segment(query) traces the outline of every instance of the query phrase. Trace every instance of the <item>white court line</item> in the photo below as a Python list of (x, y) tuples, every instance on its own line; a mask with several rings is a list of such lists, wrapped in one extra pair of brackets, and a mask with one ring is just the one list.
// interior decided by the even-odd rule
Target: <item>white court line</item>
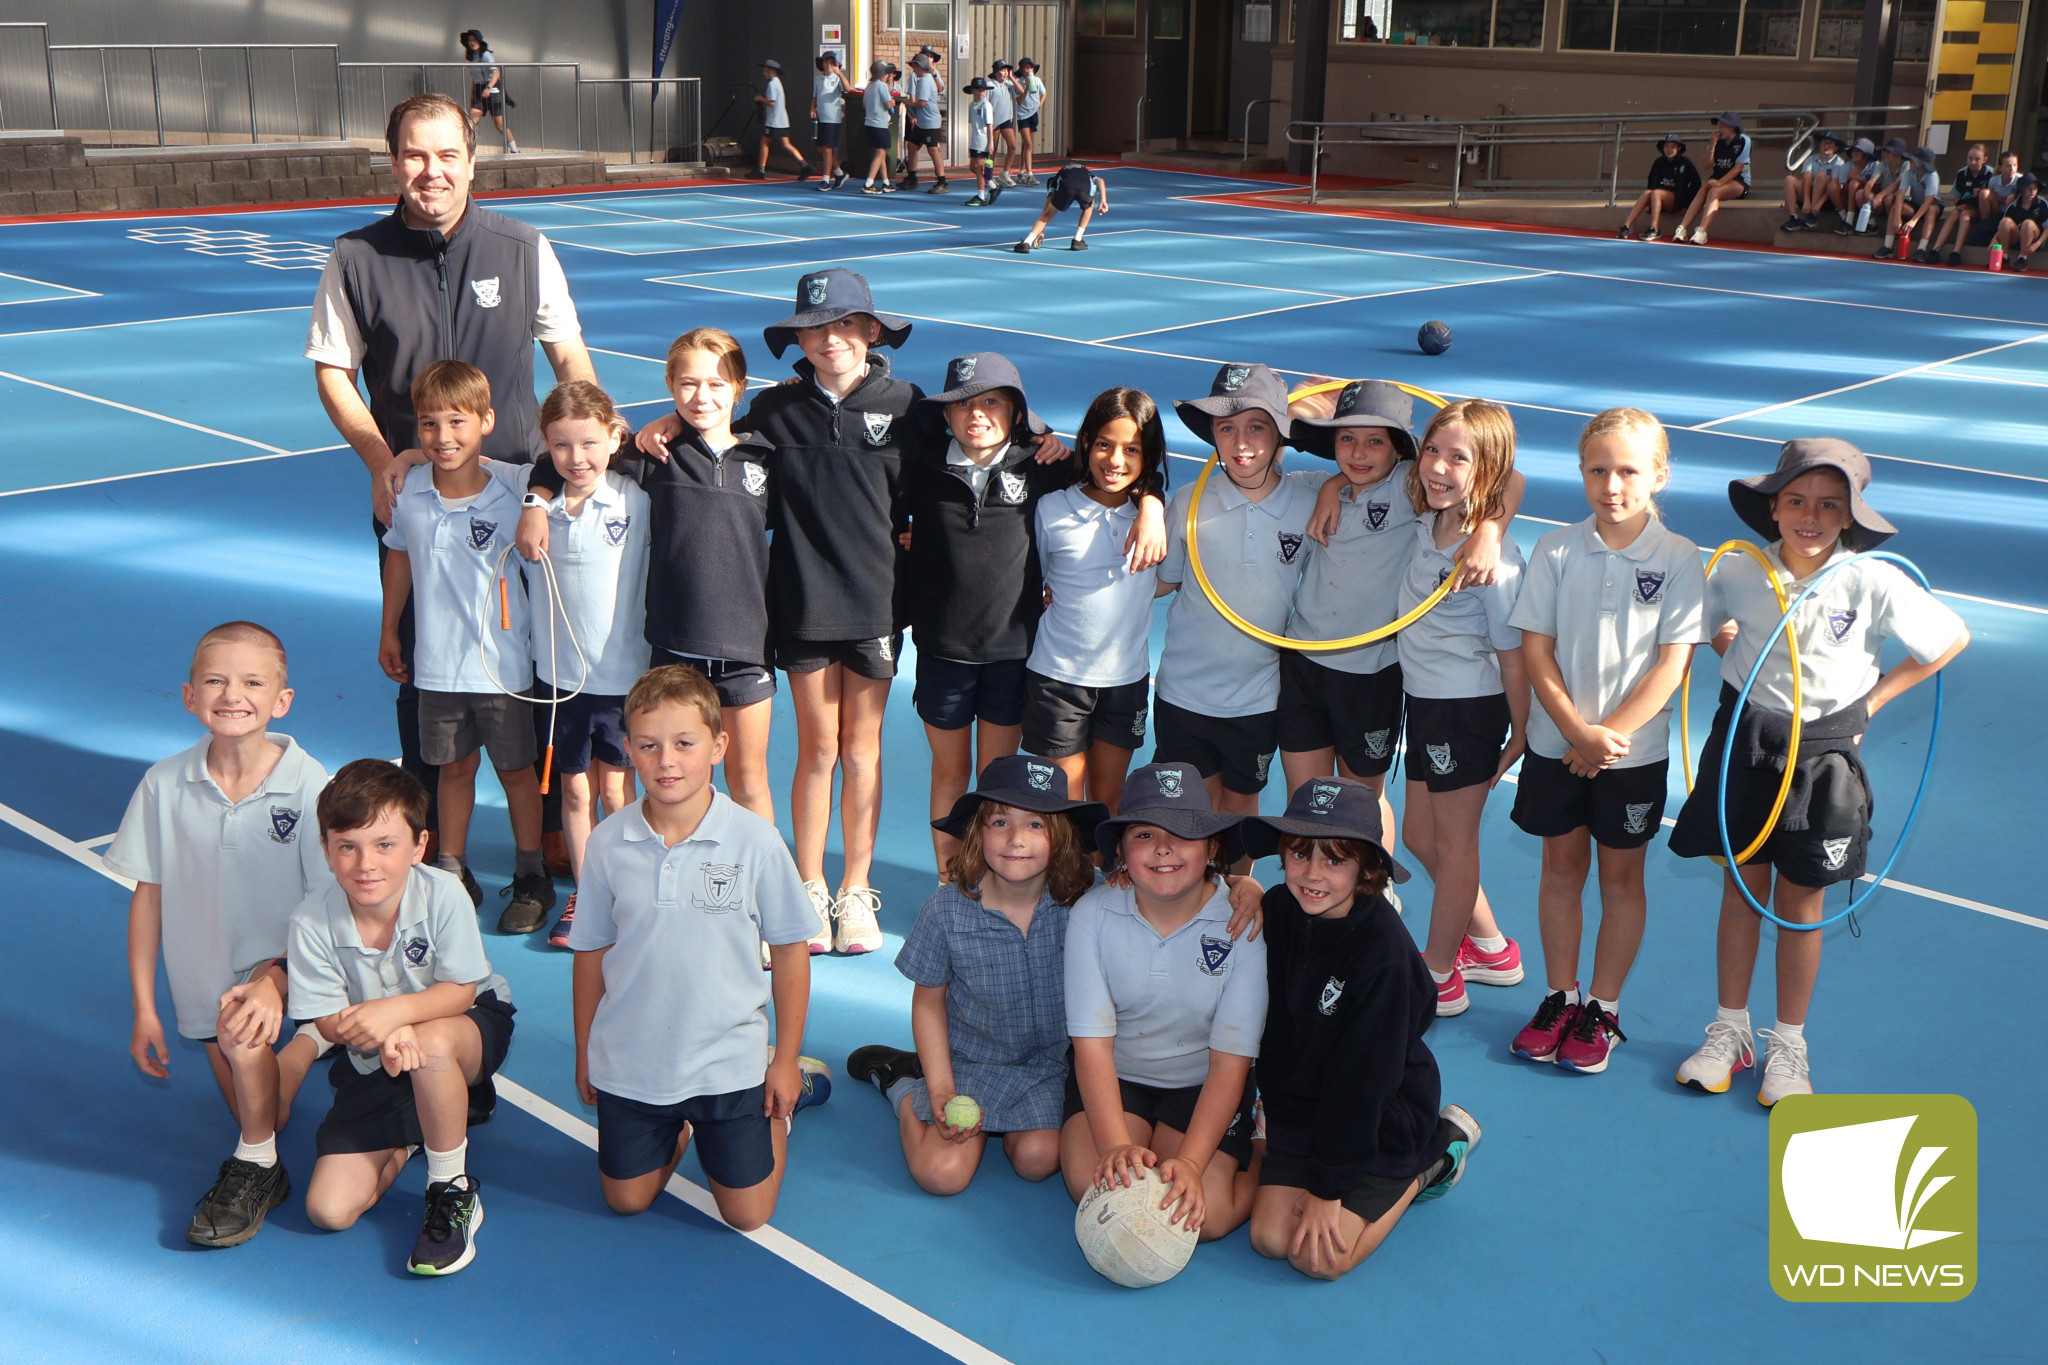
[[(647, 251), (632, 251), (596, 245), (560, 235), (550, 236), (550, 242), (557, 245), (634, 258), (691, 253), (712, 250), (725, 250), (752, 245), (781, 245), (810, 239), (730, 228), (717, 228), (716, 230), (736, 234), (734, 241), (714, 242), (702, 246), (661, 248)], [(572, 229), (572, 231), (605, 230), (600, 229)], [(693, 224), (674, 223), (678, 226), (697, 226)], [(622, 226), (644, 226), (639, 224), (626, 224)]]
[(84, 849), (95, 850), (101, 850), (112, 843), (117, 836), (116, 832), (81, 842), (79, 846)]
[(1956, 370), (1939, 372), (1931, 377), (1964, 380), (1974, 382), (2041, 388), (2048, 388), (2048, 381), (2018, 379), (2005, 376), (1972, 373), (1967, 371)]
[[(973, 1365), (1009, 1365), (1009, 1361), (769, 1225), (754, 1231), (737, 1234), (957, 1360)], [(498, 1093), (528, 1114), (594, 1152), (599, 1142), (596, 1128), (501, 1074), (496, 1077)], [(133, 891), (135, 882), (112, 872), (90, 845), (75, 842), (15, 809), (0, 803), (0, 820), (48, 847)], [(671, 1176), (665, 1191), (713, 1221), (724, 1225), (709, 1191), (679, 1176)]]
[(103, 297), (100, 293), (7, 272), (0, 272), (0, 277), (47, 288), (62, 291), (58, 294), (39, 297), (0, 301), (0, 306), (10, 306), (47, 301), (64, 301), (69, 299)]
[(1318, 307), (1336, 303), (1350, 303), (1391, 297), (1531, 279), (1550, 272), (1523, 272), (1515, 275), (1465, 281), (1457, 281), (1415, 286), (1372, 293), (1329, 298), (1313, 303), (1266, 310), (1199, 322), (1111, 336), (1099, 339), (1091, 344), (1102, 344), (1258, 317), (1309, 307)]
[(249, 446), (276, 456), (295, 453), (267, 443), (248, 438), (55, 384), (0, 370), (0, 378), (47, 390)]
[[(1062, 269), (1166, 280), (1178, 283), (1198, 283), (1221, 287), (1251, 289), (1275, 293), (1292, 293), (1334, 301), (1348, 297), (1341, 292), (1301, 289), (1279, 286), (1220, 280), (1199, 276), (1188, 276), (1094, 265), (1089, 263), (1026, 256), (1025, 261), (1011, 264), (1033, 266), (1046, 269)], [(940, 254), (980, 259), (974, 254), (990, 250), (987, 246), (974, 245), (948, 248), (937, 248), (915, 254)]]
[(133, 472), (31, 488), (0, 490), (0, 498), (7, 498), (187, 472), (270, 461), (349, 448), (344, 443), (295, 451), (284, 451), (241, 458)]
[(35, 329), (11, 332), (0, 332), (0, 340), (19, 337), (50, 335), (96, 330), (154, 325), (177, 322), (294, 311), (310, 312), (310, 304), (231, 310), (213, 313), (121, 321), (53, 328)]
[(1955, 363), (2041, 341), (2048, 333), (2044, 332), (1944, 359), (1927, 362), (1903, 370), (1798, 398), (1768, 405), (1684, 428), (1696, 431), (1708, 431), (1719, 425), (1739, 421), (1798, 406), (1879, 384), (1937, 369)]

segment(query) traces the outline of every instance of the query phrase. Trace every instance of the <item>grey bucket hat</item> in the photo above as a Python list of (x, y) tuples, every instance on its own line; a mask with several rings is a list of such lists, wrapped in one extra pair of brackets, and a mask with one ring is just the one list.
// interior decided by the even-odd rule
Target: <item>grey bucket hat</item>
[(1818, 469), (1834, 469), (1842, 475), (1849, 486), (1851, 517), (1859, 532), (1856, 548), (1868, 551), (1896, 533), (1896, 528), (1871, 508), (1862, 495), (1872, 478), (1868, 457), (1851, 443), (1834, 437), (1799, 438), (1783, 444), (1776, 470), (1769, 474), (1729, 482), (1730, 503), (1743, 522), (1770, 542), (1781, 536), (1772, 514), (1773, 496), (1794, 478)]
[(1225, 861), (1234, 861), (1240, 851), (1238, 836), (1240, 818), (1215, 812), (1199, 771), (1191, 764), (1154, 762), (1136, 770), (1128, 778), (1115, 816), (1101, 821), (1095, 828), (1095, 842), (1106, 863), (1115, 864), (1123, 830), (1130, 825), (1154, 825), (1183, 839), (1223, 839)]
[(949, 814), (931, 822), (933, 828), (958, 838), (964, 837), (984, 801), (1044, 814), (1063, 814), (1073, 821), (1084, 844), (1092, 841), (1094, 828), (1109, 815), (1107, 806), (1099, 802), (1070, 799), (1066, 773), (1053, 761), (1024, 755), (1011, 755), (992, 760), (980, 775), (975, 788), (958, 799)]
[(1332, 417), (1319, 419), (1300, 418), (1294, 424), (1293, 442), (1300, 450), (1327, 459), (1335, 459), (1337, 432), (1344, 427), (1378, 427), (1388, 429), (1401, 459), (1415, 459), (1416, 443), (1412, 432), (1413, 398), (1396, 384), (1375, 380), (1353, 381), (1340, 390)]
[(1220, 367), (1212, 383), (1210, 395), (1204, 399), (1176, 401), (1173, 408), (1190, 431), (1213, 447), (1213, 419), (1252, 409), (1264, 411), (1274, 418), (1283, 445), (1291, 440), (1292, 422), (1288, 415), (1288, 387), (1276, 372), (1264, 365), (1227, 363)]

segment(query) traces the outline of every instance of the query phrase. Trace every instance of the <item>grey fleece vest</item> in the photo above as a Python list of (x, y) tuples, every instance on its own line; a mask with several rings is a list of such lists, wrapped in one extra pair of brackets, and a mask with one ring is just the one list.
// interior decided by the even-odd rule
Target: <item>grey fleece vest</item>
[(489, 458), (529, 464), (544, 449), (538, 429), (533, 372), (533, 320), (539, 293), (539, 233), (533, 228), (479, 207), (472, 200), (452, 238), (406, 225), (401, 210), (335, 240), (334, 258), (366, 350), (361, 371), (378, 429), (394, 452), (418, 445), (410, 388), (413, 378), (435, 360), (457, 359), (477, 367), (489, 378), (496, 421), (482, 452)]

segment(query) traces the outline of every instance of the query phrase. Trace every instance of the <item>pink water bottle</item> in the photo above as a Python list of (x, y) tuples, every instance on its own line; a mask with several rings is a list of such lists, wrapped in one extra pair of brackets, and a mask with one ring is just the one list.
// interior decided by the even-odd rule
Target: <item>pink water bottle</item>
[(1989, 248), (1988, 259), (1988, 269), (1994, 272), (2002, 272), (2004, 264), (2004, 250), (2002, 242), (1994, 241)]

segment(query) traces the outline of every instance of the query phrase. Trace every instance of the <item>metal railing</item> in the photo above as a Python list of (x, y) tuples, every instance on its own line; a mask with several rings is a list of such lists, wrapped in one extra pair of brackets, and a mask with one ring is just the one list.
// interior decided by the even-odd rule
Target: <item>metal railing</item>
[(342, 126), (336, 74), (338, 48), (319, 44), (123, 44), (115, 45), (47, 45), (49, 102), (56, 128), (104, 130), (105, 145), (210, 145), (219, 140), (251, 143), (339, 139)]
[[(705, 159), (701, 117), (701, 80), (694, 77), (675, 78), (579, 78), (577, 83), (579, 128), (609, 158), (614, 147), (623, 147), (629, 163), (638, 163), (644, 150), (648, 163), (702, 163)], [(616, 144), (609, 136), (623, 111), (625, 142)], [(586, 121), (582, 112), (587, 98), (592, 116)], [(639, 111), (643, 92), (647, 100), (644, 114)], [(646, 130), (644, 145), (639, 131), (643, 123)]]
[(1268, 97), (1255, 99), (1248, 102), (1244, 111), (1244, 121), (1242, 133), (1241, 161), (1248, 161), (1251, 126), (1251, 116), (1253, 109), (1261, 105), (1277, 106), (1290, 104), (1288, 100)]
[[(342, 93), (344, 138), (382, 146), (388, 113), (397, 102), (415, 94), (444, 94), (468, 110), (473, 87), (484, 84), (492, 67), (499, 69), (506, 131), (512, 141), (528, 150), (583, 150), (577, 94), (581, 78), (578, 63), (501, 61), (485, 64), (456, 61), (404, 62), (344, 62), (337, 64)], [(496, 135), (490, 118), (475, 120), (480, 141)]]
[(38, 23), (0, 22), (0, 130), (52, 129), (58, 127), (46, 24)]
[[(1368, 121), (1364, 122), (1289, 122), (1282, 133), (1288, 144), (1312, 147), (1309, 203), (1318, 203), (1320, 167), (1325, 151), (1337, 147), (1448, 147), (1454, 150), (1449, 203), (1456, 208), (1466, 190), (1578, 194), (1606, 192), (1608, 207), (1616, 206), (1620, 189), (1620, 164), (1626, 149), (1689, 126), (1696, 133), (1686, 141), (1697, 143), (1708, 138), (1702, 126), (1725, 111), (1715, 110), (1612, 115), (1508, 116), (1457, 122)], [(1878, 106), (1825, 106), (1736, 111), (1752, 141), (1786, 139), (1786, 167), (1796, 172), (1810, 151), (1817, 132), (1831, 123), (1845, 124), (1882, 141), (1885, 134), (1905, 129), (1918, 130), (1919, 104)], [(1594, 148), (1595, 176), (1587, 179), (1512, 179), (1501, 172), (1502, 149), (1521, 147), (1582, 147)], [(1465, 167), (1478, 165), (1483, 154), (1486, 172), (1467, 183)], [(1889, 118), (1899, 113), (1911, 116), (1903, 121)]]

